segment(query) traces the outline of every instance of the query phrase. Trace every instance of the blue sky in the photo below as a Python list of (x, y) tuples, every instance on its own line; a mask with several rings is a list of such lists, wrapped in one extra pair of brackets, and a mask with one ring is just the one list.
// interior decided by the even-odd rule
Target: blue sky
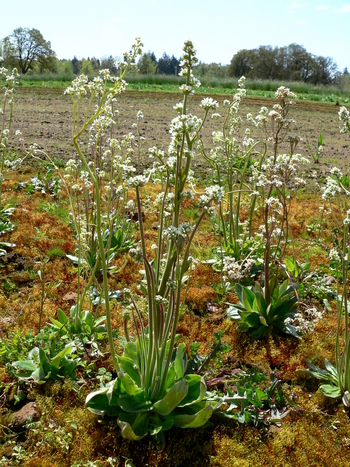
[(346, 65), (350, 70), (350, 4), (340, 0), (312, 0), (306, 1), (264, 0), (248, 0), (244, 1), (228, 0), (123, 0), (62, 0), (53, 2), (49, 0), (16, 0), (15, 7), (10, 7), (8, 0), (0, 0), (1, 15), (0, 39), (9, 34), (17, 27), (26, 27), (39, 29), (46, 40), (50, 40), (53, 49), (59, 58), (86, 57), (110, 55), (121, 56), (124, 50), (128, 49), (136, 36), (140, 36), (144, 44), (144, 51), (153, 50), (158, 58), (165, 52), (180, 57), (183, 41), (190, 38), (194, 43), (200, 60), (207, 63), (214, 62), (229, 63), (233, 55), (239, 50), (245, 48), (254, 48), (261, 45), (283, 46), (294, 42), (304, 46), (310, 53), (333, 57), (341, 71)]

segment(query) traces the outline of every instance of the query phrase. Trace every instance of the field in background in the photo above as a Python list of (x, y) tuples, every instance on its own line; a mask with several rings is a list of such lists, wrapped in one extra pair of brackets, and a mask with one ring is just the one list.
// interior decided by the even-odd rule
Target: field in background
[[(247, 96), (273, 98), (275, 92), (279, 86), (283, 85), (289, 88), (298, 95), (299, 100), (334, 103), (341, 105), (350, 103), (350, 90), (342, 89), (336, 86), (316, 86), (298, 82), (283, 82), (263, 80), (246, 80)], [(128, 90), (149, 91), (177, 92), (179, 86), (185, 82), (183, 78), (170, 75), (148, 75), (135, 74), (127, 76)], [(60, 76), (47, 74), (49, 75), (41, 75), (21, 76), (19, 85), (25, 87), (66, 88), (74, 77), (70, 76)], [(237, 89), (237, 84), (238, 80), (234, 78), (210, 78), (205, 77), (200, 78), (202, 85), (198, 92), (203, 93), (230, 94)]]
[[(63, 89), (41, 88), (27, 88), (18, 88), (16, 100), (16, 111), (13, 118), (13, 131), (20, 130), (27, 144), (35, 142), (52, 157), (65, 160), (76, 157), (71, 137), (72, 103), (70, 96), (63, 95)], [(301, 139), (296, 151), (307, 157), (312, 157), (307, 145), (314, 147), (321, 132), (324, 134), (323, 142), (324, 152), (319, 164), (312, 164), (309, 169), (318, 171), (319, 177), (325, 176), (334, 164), (346, 172), (349, 168), (350, 154), (350, 144), (346, 136), (339, 133), (338, 107), (334, 105), (299, 101), (291, 113), (296, 123), (292, 129), (293, 133), (300, 135)], [(133, 131), (132, 125), (136, 120), (136, 114), (141, 109), (145, 118), (141, 124), (142, 135), (147, 139), (142, 143), (142, 150), (144, 165), (149, 163), (147, 152), (148, 148), (156, 145), (166, 150), (170, 141), (169, 124), (176, 114), (172, 107), (181, 99), (180, 93), (130, 91), (118, 97), (117, 102), (119, 117), (116, 135), (120, 138), (123, 134)], [(275, 103), (272, 99), (249, 97), (242, 102), (241, 117), (250, 112), (255, 116), (259, 111), (262, 104), (270, 108)], [(205, 142), (210, 148), (212, 131), (217, 128), (217, 122), (210, 120), (202, 133)], [(203, 111), (198, 107), (202, 97), (196, 95), (189, 103), (190, 112), (201, 117)], [(22, 144), (13, 137), (10, 148), (17, 151), (23, 151)], [(197, 156), (194, 162), (195, 167), (201, 171), (206, 170), (201, 157)], [(222, 104), (226, 96), (215, 95), (220, 104), (219, 113), (224, 112)]]

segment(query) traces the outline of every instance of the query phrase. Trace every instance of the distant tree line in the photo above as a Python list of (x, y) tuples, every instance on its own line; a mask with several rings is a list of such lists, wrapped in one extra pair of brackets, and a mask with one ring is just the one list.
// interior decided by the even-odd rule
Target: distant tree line
[(273, 80), (278, 80), (301, 81), (312, 84), (331, 84), (336, 82), (340, 74), (337, 65), (331, 57), (316, 56), (306, 51), (303, 46), (296, 44), (290, 44), (289, 46), (281, 47), (261, 46), (255, 49), (242, 49), (233, 56), (228, 71), (228, 75), (232, 77), (239, 77), (243, 75), (247, 78)]
[(137, 68), (141, 74), (159, 74), (174, 75), (178, 75), (180, 68), (180, 59), (178, 59), (173, 55), (170, 57), (165, 51), (163, 54), (158, 60), (153, 52), (148, 52), (143, 54), (142, 55), (137, 64)]
[[(195, 68), (196, 75), (200, 78), (222, 78), (239, 77), (243, 75), (247, 78), (253, 79), (287, 81), (300, 81), (312, 84), (338, 84), (342, 87), (350, 87), (350, 77), (347, 69), (340, 73), (334, 60), (330, 57), (317, 56), (307, 52), (303, 46), (294, 43), (284, 47), (261, 46), (255, 49), (242, 49), (234, 55), (229, 65), (222, 65), (218, 63), (205, 64), (200, 62)], [(70, 77), (83, 73), (89, 75), (96, 75), (100, 69), (108, 68), (114, 74), (118, 73), (117, 63), (118, 58), (111, 55), (100, 58), (95, 57), (66, 59), (59, 60), (51, 47), (51, 43), (45, 40), (39, 29), (18, 28), (0, 42), (0, 55), (4, 60), (3, 65), (8, 68), (17, 67), (21, 74), (49, 72)], [(154, 53), (149, 51), (141, 56), (135, 67), (142, 74), (153, 74), (178, 75), (180, 70), (180, 59), (169, 55), (165, 52), (158, 60)]]

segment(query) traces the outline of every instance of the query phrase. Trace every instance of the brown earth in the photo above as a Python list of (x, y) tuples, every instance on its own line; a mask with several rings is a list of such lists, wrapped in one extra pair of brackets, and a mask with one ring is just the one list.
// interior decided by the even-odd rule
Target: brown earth
[[(71, 96), (65, 96), (62, 89), (32, 88), (22, 88), (17, 91), (13, 121), (13, 130), (21, 129), (26, 146), (34, 142), (52, 157), (64, 160), (76, 157), (72, 139), (72, 112), (73, 106)], [(313, 160), (307, 143), (314, 149), (322, 129), (324, 136), (324, 154), (319, 165), (311, 164), (310, 169), (317, 169), (320, 176), (325, 175), (333, 165), (343, 169), (346, 174), (349, 165), (350, 147), (349, 140), (339, 132), (340, 124), (337, 114), (339, 107), (331, 104), (298, 101), (290, 115), (296, 121), (289, 133), (299, 135), (302, 139), (298, 146), (297, 151)], [(116, 107), (119, 111), (119, 120), (116, 132), (117, 138), (135, 129), (131, 125), (136, 122), (137, 111), (142, 110), (145, 119), (141, 122), (141, 134), (147, 139), (143, 143), (142, 154), (146, 155), (148, 148), (155, 145), (166, 150), (170, 140), (169, 129), (170, 122), (177, 115), (172, 106), (181, 100), (181, 93), (149, 92), (128, 91), (117, 99)], [(241, 107), (240, 114), (244, 120), (247, 113), (257, 114), (261, 106), (272, 107), (274, 101), (270, 99), (256, 98), (246, 98)], [(203, 141), (211, 148), (211, 131), (220, 129), (220, 122), (208, 120), (203, 131)], [(203, 96), (197, 95), (190, 99), (189, 111), (201, 117), (202, 111), (198, 106)], [(219, 112), (224, 115), (222, 103), (229, 96), (214, 96), (220, 103)], [(12, 140), (12, 149), (23, 150), (21, 143)], [(193, 164), (200, 170), (205, 168), (200, 157)], [(243, 121), (242, 133), (246, 126)], [(143, 162), (148, 164), (148, 157)]]

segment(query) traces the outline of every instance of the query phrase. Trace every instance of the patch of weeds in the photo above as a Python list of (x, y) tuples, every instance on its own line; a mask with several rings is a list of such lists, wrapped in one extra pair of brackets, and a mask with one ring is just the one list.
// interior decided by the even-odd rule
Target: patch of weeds
[(3, 282), (2, 286), (5, 292), (8, 294), (12, 293), (18, 290), (18, 289), (17, 285), (8, 278), (6, 278), (5, 282)]
[(17, 198), (11, 198), (6, 201), (7, 206), (11, 208), (15, 208), (18, 204), (19, 202)]
[(328, 307), (327, 302), (324, 301), (327, 299), (332, 298), (332, 299), (336, 298), (336, 290), (332, 285), (328, 285), (324, 280), (326, 276), (322, 271), (321, 273), (321, 268), (319, 268), (310, 274), (298, 287), (298, 293), (300, 298), (303, 298), (307, 296), (315, 297), (321, 301)]
[(0, 206), (0, 235), (7, 233), (13, 230), (14, 228), (14, 224), (10, 221), (10, 217), (12, 216), (14, 208), (8, 205), (4, 206)]
[(306, 193), (306, 188), (304, 187), (298, 189), (295, 197), (296, 200), (300, 200), (303, 199), (303, 198)]
[(64, 257), (66, 253), (65, 253), (61, 247), (51, 247), (47, 252), (48, 257), (51, 259), (60, 258)]
[(43, 202), (45, 203), (40, 203), (36, 209), (40, 212), (46, 212), (51, 215), (54, 216), (58, 217), (62, 222), (67, 223), (69, 222), (69, 212), (62, 202), (61, 203), (57, 203)]
[(221, 330), (213, 333), (213, 343), (208, 345), (209, 351), (206, 356), (199, 355), (198, 351), (200, 344), (197, 342), (193, 342), (190, 346), (189, 358), (187, 372), (190, 373), (195, 373), (199, 374), (208, 368), (210, 362), (217, 366), (222, 365), (222, 361), (225, 354), (231, 350), (231, 349), (227, 342), (223, 341), (222, 340), (224, 336), (224, 332), (225, 331)]
[(27, 273), (30, 279), (33, 280), (37, 279), (38, 275), (38, 271), (30, 267), (28, 268), (25, 269), (25, 270)]
[(51, 159), (54, 165), (59, 169), (64, 169), (66, 166), (66, 164), (64, 160), (58, 157), (53, 156)]
[(206, 261), (210, 260), (213, 256), (213, 253), (212, 248), (209, 248), (205, 245), (203, 246), (198, 243), (198, 247), (195, 243), (193, 243), (192, 248), (193, 256), (199, 261)]
[(227, 387), (227, 392), (230, 397), (238, 396), (243, 398), (238, 403), (232, 402), (230, 406), (225, 412), (226, 417), (235, 419), (241, 423), (248, 423), (257, 426), (263, 425), (268, 426), (274, 423), (279, 423), (296, 405), (293, 398), (288, 397), (283, 389), (281, 377), (278, 373), (271, 373), (269, 384), (266, 386), (267, 379), (264, 374), (253, 368), (252, 370), (244, 371), (240, 374), (235, 382), (237, 389)]
[(30, 350), (34, 345), (34, 336), (32, 331), (30, 331), (23, 336), (20, 332), (11, 332), (7, 338), (0, 340), (0, 363), (6, 366), (6, 371), (11, 377), (15, 377), (15, 373), (14, 369), (11, 365), (13, 361), (19, 360), (25, 358)]
[(325, 251), (323, 247), (318, 245), (314, 245), (316, 246), (311, 246), (311, 247), (302, 251), (301, 254), (305, 260), (311, 259), (314, 256), (319, 256), (317, 255), (325, 256)]
[(341, 184), (346, 188), (349, 188), (350, 184), (350, 180), (349, 176), (345, 175), (343, 175), (340, 179)]
[(199, 209), (196, 207), (190, 207), (192, 208), (187, 208), (182, 210), (182, 215), (184, 219), (190, 220), (192, 221), (199, 218)]

